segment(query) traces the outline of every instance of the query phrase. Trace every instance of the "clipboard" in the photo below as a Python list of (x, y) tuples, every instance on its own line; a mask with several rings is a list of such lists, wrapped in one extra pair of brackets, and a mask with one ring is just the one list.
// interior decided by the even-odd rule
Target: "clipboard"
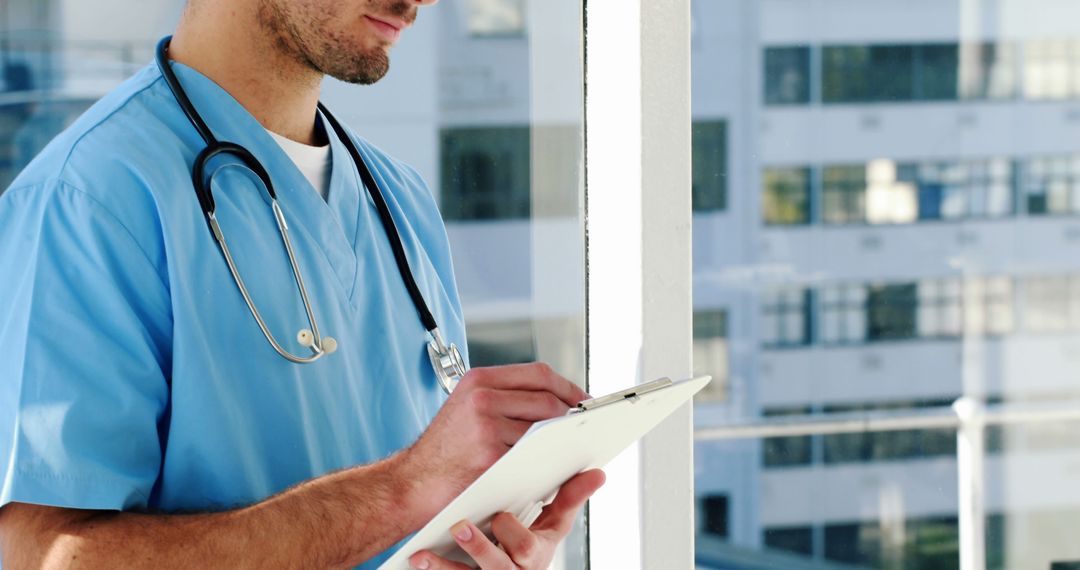
[(407, 559), (418, 551), (427, 550), (445, 558), (470, 565), (471, 560), (452, 539), (449, 528), (462, 520), (470, 520), (490, 537), (490, 521), (499, 512), (511, 512), (528, 528), (539, 516), (543, 508), (553, 500), (562, 484), (579, 473), (604, 466), (687, 402), (712, 379), (709, 375), (676, 382), (665, 378), (609, 395), (582, 402), (564, 416), (535, 423), (513, 447), (380, 566), (378, 570), (411, 570)]

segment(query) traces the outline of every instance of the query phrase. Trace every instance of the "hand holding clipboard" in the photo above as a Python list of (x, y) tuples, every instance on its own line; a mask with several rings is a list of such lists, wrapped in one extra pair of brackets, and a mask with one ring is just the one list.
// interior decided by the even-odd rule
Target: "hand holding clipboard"
[(451, 538), (450, 528), (461, 520), (473, 521), (484, 533), (489, 533), (491, 520), (497, 512), (513, 513), (526, 527), (533, 523), (546, 504), (550, 503), (563, 483), (579, 473), (604, 466), (631, 444), (642, 437), (689, 400), (712, 379), (706, 376), (677, 382), (664, 379), (584, 402), (565, 416), (537, 423), (499, 460), (419, 531), (396, 553), (381, 566), (379, 570), (409, 570), (408, 557), (421, 550), (427, 550), (446, 558), (469, 564), (470, 560)]

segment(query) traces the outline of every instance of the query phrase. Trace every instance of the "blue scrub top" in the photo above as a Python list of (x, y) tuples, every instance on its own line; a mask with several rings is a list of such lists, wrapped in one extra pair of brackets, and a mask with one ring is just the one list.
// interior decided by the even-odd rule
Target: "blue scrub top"
[[(274, 352), (253, 320), (212, 237), (192, 187), (190, 168), (204, 143), (178, 107), (155, 65), (146, 68), (97, 104), (47, 147), (0, 198), (0, 505), (13, 501), (84, 509), (188, 511), (224, 510), (257, 502), (292, 485), (336, 469), (380, 460), (416, 441), (444, 400), (426, 353), (426, 335), (396, 267), (388, 239), (344, 145), (331, 135), (333, 166), (328, 201), (324, 201), (258, 122), (222, 88), (191, 68), (173, 64), (191, 99), (219, 139), (242, 144), (261, 160), (272, 176), (321, 330), (339, 341), (339, 351), (310, 365), (291, 364)], [(218, 217), (242, 276), (271, 331), (294, 354), (307, 354), (294, 337), (309, 324), (270, 208), (251, 171), (224, 165), (214, 181)], [(465, 332), (445, 229), (432, 195), (416, 171), (353, 136), (388, 202), (419, 286), (446, 337), (465, 348)]]

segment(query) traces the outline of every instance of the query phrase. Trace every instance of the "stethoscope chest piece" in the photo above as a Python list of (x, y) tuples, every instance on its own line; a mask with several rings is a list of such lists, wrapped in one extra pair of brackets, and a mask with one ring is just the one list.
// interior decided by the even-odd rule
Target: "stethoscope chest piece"
[(429, 358), (436, 374), (437, 381), (446, 394), (451, 394), (468, 370), (456, 345), (452, 343), (448, 346), (443, 341), (437, 328), (431, 332), (433, 340), (427, 344)]

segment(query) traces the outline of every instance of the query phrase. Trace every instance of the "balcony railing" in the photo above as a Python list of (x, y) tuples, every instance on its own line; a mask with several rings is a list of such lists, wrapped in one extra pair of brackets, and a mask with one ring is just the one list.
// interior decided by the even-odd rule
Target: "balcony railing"
[(695, 430), (695, 441), (705, 441), (880, 432), (926, 429), (955, 429), (957, 433), (957, 450), (959, 511), (958, 518), (960, 541), (961, 570), (986, 570), (985, 498), (983, 490), (985, 485), (986, 427), (996, 425), (1026, 425), (1075, 421), (1080, 420), (1080, 402), (983, 404), (980, 400), (965, 397), (956, 400), (952, 406), (895, 411), (891, 410), (800, 415), (776, 417), (754, 422), (736, 423), (713, 427), (702, 427)]

